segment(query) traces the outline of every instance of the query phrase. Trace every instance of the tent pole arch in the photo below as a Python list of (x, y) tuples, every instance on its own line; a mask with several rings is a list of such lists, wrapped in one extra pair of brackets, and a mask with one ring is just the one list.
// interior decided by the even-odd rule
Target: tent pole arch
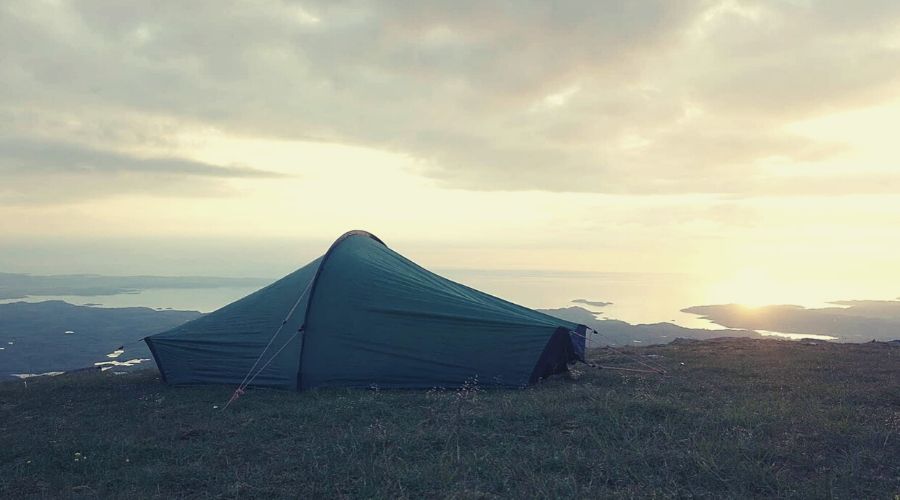
[(300, 329), (302, 333), (300, 341), (300, 352), (296, 379), (297, 391), (302, 391), (302, 380), (303, 358), (306, 351), (305, 347), (305, 343), (308, 332), (306, 328), (313, 303), (319, 279), (330, 257), (333, 253), (340, 245), (351, 237), (356, 236), (360, 236), (369, 238), (379, 243), (387, 248), (387, 245), (379, 238), (370, 232), (362, 230), (352, 230), (345, 233), (335, 240), (323, 256), (320, 264), (311, 282), (310, 288), (307, 300), (306, 315)]

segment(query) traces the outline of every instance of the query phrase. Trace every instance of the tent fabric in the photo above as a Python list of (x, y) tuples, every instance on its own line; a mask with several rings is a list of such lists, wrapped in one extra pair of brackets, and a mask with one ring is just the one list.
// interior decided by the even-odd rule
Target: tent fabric
[(520, 387), (565, 369), (569, 362), (584, 359), (584, 327), (520, 306), (433, 274), (392, 250), (372, 234), (355, 230), (339, 238), (325, 255), (266, 288), (210, 314), (174, 329), (145, 339), (167, 384), (240, 383), (269, 344), (259, 366), (271, 361), (252, 384), (298, 390), (320, 387), (358, 387), (411, 388), (458, 387), (474, 381), (485, 386)]
[[(305, 320), (307, 302), (303, 294), (309, 295), (309, 286), (321, 263), (319, 258), (280, 280), (248, 296), (207, 315), (170, 330), (145, 339), (165, 381), (171, 384), (240, 383), (253, 366), (271, 339), (271, 346), (261, 364), (267, 362), (272, 354), (286, 343), (290, 343), (255, 380), (256, 385), (287, 388), (295, 388), (301, 337), (293, 335)], [(272, 337), (295, 304), (297, 308), (274, 340)]]

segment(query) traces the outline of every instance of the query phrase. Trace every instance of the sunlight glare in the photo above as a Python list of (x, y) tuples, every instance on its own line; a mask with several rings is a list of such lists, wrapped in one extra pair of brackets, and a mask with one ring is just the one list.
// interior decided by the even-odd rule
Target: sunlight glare
[(779, 300), (781, 294), (777, 282), (773, 280), (767, 271), (759, 268), (743, 268), (724, 280), (710, 285), (708, 295), (714, 303), (732, 303), (742, 305), (749, 309), (775, 303)]

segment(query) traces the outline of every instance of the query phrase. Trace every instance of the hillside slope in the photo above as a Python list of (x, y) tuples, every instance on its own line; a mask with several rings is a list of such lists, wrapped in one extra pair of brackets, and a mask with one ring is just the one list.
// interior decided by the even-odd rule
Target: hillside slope
[(122, 344), (130, 343), (126, 356), (130, 358), (148, 358), (150, 354), (144, 343), (134, 343), (145, 336), (172, 328), (200, 316), (200, 312), (167, 310), (163, 311), (142, 307), (120, 308), (91, 307), (74, 305), (61, 301), (46, 301), (34, 303), (19, 302), (0, 305), (0, 380), (14, 373), (38, 373), (54, 371), (63, 371), (88, 367), (99, 361), (107, 361), (106, 355)]
[[(668, 376), (595, 369), (581, 365), (575, 378), (559, 377), (521, 391), (488, 391), (473, 387), (456, 391), (325, 390), (300, 393), (251, 390), (226, 411), (218, 409), (233, 390), (227, 387), (173, 388), (161, 385), (154, 370), (124, 375), (80, 375), (0, 384), (0, 497), (133, 497), (137, 498), (282, 497), (421, 497), (484, 498), (637, 496), (889, 498), (900, 491), (900, 351), (895, 343), (836, 344), (736, 339), (680, 342), (630, 351), (668, 368)], [(610, 351), (596, 350), (591, 358), (604, 364), (626, 364), (630, 360)]]

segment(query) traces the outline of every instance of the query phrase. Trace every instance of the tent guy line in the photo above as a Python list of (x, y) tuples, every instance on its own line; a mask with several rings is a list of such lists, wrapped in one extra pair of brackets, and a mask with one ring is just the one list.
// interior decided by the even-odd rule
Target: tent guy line
[[(652, 372), (663, 374), (667, 373), (666, 369), (656, 364), (647, 362), (638, 358), (638, 357), (612, 347), (609, 343), (604, 347), (617, 353), (651, 369)], [(597, 365), (588, 363), (590, 366), (594, 366), (605, 369), (614, 369), (630, 371), (641, 371), (643, 370), (638, 370), (601, 365)], [(586, 327), (586, 329), (591, 331), (596, 335), (602, 337), (609, 342), (610, 339), (606, 337), (594, 328)], [(576, 331), (571, 334), (584, 338), (586, 345), (588, 340), (586, 336)]]
[(277, 336), (288, 322), (305, 296), (310, 291), (313, 281), (310, 281), (290, 310), (285, 318), (274, 333), (265, 347), (233, 394), (229, 400), (224, 406), (223, 410), (242, 394), (244, 390), (272, 361), (290, 342), (295, 337), (305, 328), (303, 324), (300, 327), (282, 348), (280, 348), (258, 372), (251, 378), (251, 374), (270, 347)]
[(224, 411), (230, 406), (232, 402), (236, 401), (240, 396), (244, 394), (244, 391), (266, 367), (268, 367), (278, 354), (286, 348), (295, 337), (303, 331), (302, 327), (294, 333), (282, 347), (278, 349), (260, 369), (248, 380), (244, 382), (237, 388), (229, 399), (224, 405), (222, 409)]

